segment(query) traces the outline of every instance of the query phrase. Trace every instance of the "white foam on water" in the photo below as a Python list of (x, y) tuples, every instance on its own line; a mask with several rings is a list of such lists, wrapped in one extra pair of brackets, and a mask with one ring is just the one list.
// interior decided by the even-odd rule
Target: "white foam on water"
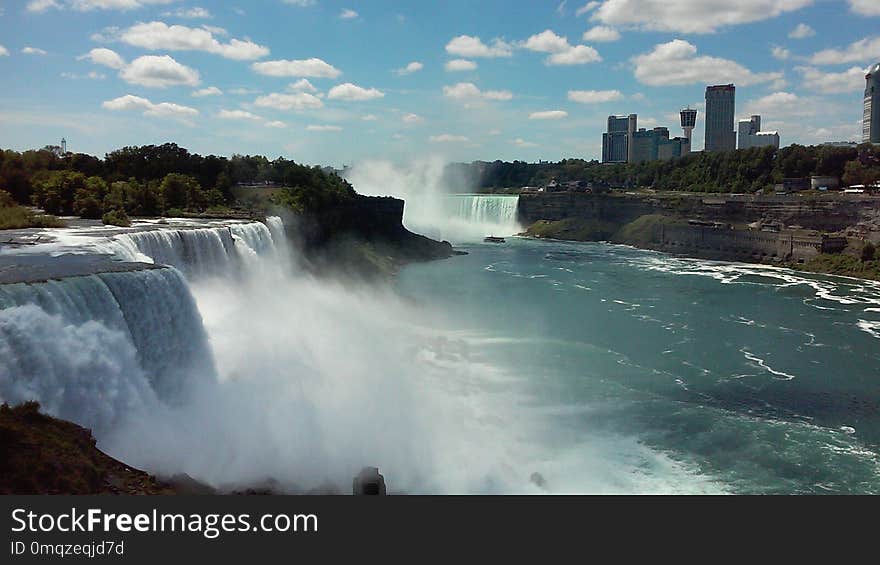
[(768, 365), (764, 360), (744, 349), (740, 349), (746, 359), (757, 365), (757, 367), (763, 369), (777, 378), (781, 380), (792, 380), (796, 378), (796, 376), (775, 369)]

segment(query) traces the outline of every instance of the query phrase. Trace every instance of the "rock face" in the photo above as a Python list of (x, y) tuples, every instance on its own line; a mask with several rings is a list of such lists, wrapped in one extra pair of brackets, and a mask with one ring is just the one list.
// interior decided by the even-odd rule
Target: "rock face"
[[(845, 237), (830, 237), (822, 232), (838, 232), (859, 224), (875, 224), (880, 200), (871, 196), (855, 198), (836, 195), (810, 196), (703, 195), (693, 194), (625, 194), (550, 193), (546, 194), (523, 194), (518, 204), (521, 223), (530, 226), (527, 235), (584, 241), (606, 240), (654, 249), (713, 259), (765, 262), (804, 262), (822, 253), (837, 253), (848, 245)], [(773, 231), (748, 230), (747, 225), (757, 222), (774, 225)]]
[(748, 223), (771, 220), (778, 221), (785, 225), (796, 225), (809, 229), (832, 232), (842, 230), (869, 218), (880, 208), (880, 199), (868, 196), (858, 198), (833, 195), (813, 196), (662, 194), (657, 195), (568, 193), (521, 194), (519, 202), (519, 218), (525, 226), (540, 220), (556, 221), (571, 218), (609, 222), (622, 226), (644, 215), (655, 214), (732, 223)]
[(29, 402), (16, 407), (0, 406), (0, 494), (176, 494), (176, 489), (148, 474), (128, 466), (97, 449), (95, 440), (90, 431), (77, 425), (41, 414), (37, 403)]
[(410, 231), (403, 226), (404, 201), (396, 198), (358, 196), (350, 201), (335, 205), (312, 216), (295, 218), (285, 223), (295, 228), (295, 235), (303, 244), (304, 250), (316, 264), (327, 269), (368, 276), (384, 276), (392, 273), (400, 266), (408, 263), (449, 258), (456, 254), (450, 243), (437, 241)]

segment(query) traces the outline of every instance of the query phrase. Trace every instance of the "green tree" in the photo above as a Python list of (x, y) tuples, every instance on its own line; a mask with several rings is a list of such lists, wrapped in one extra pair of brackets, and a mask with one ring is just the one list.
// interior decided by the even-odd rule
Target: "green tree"
[(34, 204), (44, 209), (48, 214), (61, 215), (74, 215), (74, 202), (77, 190), (85, 188), (86, 176), (80, 173), (68, 171), (54, 171), (45, 174), (33, 184), (34, 193), (33, 198)]
[(199, 207), (201, 198), (200, 199), (201, 188), (195, 179), (186, 175), (175, 173), (170, 173), (164, 177), (160, 186), (160, 192), (162, 196), (165, 209), (177, 209), (186, 210)]
[(105, 195), (107, 191), (107, 184), (101, 177), (93, 176), (86, 179), (83, 187), (76, 190), (73, 206), (73, 213), (87, 219), (100, 219), (103, 213), (103, 203)]

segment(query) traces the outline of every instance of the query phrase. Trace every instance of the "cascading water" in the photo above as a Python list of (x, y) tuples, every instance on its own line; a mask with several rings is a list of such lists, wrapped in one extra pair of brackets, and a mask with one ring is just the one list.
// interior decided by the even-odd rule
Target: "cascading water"
[(522, 228), (518, 221), (518, 196), (507, 196), (471, 194), (449, 195), (447, 203), (450, 209), (451, 227), (457, 227), (465, 233), (474, 233), (486, 235), (507, 236), (521, 232)]
[[(80, 422), (100, 432), (119, 422), (121, 415), (161, 402), (182, 403), (196, 382), (211, 382), (217, 378), (213, 357), (197, 306), (180, 270), (195, 278), (211, 274), (235, 274), (262, 256), (275, 255), (275, 242), (267, 226), (256, 221), (219, 227), (139, 231), (85, 241), (80, 251), (110, 254), (121, 261), (161, 264), (169, 267), (102, 273), (36, 282), (0, 285), (0, 398), (11, 403), (37, 399), (48, 412)], [(283, 237), (283, 224), (273, 217), (273, 229)]]
[(190, 277), (223, 274), (229, 273), (237, 261), (253, 262), (254, 257), (275, 252), (273, 236), (266, 224), (258, 222), (246, 222), (219, 227), (184, 229), (159, 229), (119, 234), (107, 240), (98, 242), (93, 245), (96, 251), (111, 254), (121, 260), (135, 262), (146, 262), (174, 266)]
[(198, 310), (181, 274), (169, 267), (68, 278), (37, 283), (0, 285), (0, 395), (7, 403), (37, 400), (51, 413), (103, 430), (136, 407), (147, 407), (158, 398), (169, 402), (182, 402), (188, 388), (197, 381), (212, 380), (215, 375), (213, 360)]
[(398, 197), (405, 199), (404, 224), (409, 229), (436, 239), (446, 240), (455, 244), (480, 242), (486, 236), (510, 236), (524, 231), (517, 218), (518, 196), (508, 196), (481, 194), (457, 194), (465, 187), (449, 185), (445, 175), (445, 164), (438, 160), (427, 160), (400, 167), (387, 162), (369, 162), (357, 163), (346, 173), (346, 177), (361, 194)]

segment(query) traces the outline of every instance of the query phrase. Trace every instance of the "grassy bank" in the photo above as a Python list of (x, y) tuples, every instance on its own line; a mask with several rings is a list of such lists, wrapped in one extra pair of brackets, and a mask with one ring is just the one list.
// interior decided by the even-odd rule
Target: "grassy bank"
[(541, 220), (529, 226), (525, 233), (531, 237), (577, 241), (600, 241), (609, 240), (617, 230), (617, 226), (612, 223), (574, 218), (569, 218), (557, 221)]
[(42, 228), (65, 227), (65, 223), (56, 216), (37, 214), (26, 208), (19, 206), (10, 206), (6, 207), (0, 207), (0, 230), (11, 229), (36, 228)]
[(818, 273), (845, 276), (873, 280), (880, 280), (880, 259), (862, 261), (859, 257), (849, 254), (821, 254), (802, 264), (790, 266), (799, 270)]

